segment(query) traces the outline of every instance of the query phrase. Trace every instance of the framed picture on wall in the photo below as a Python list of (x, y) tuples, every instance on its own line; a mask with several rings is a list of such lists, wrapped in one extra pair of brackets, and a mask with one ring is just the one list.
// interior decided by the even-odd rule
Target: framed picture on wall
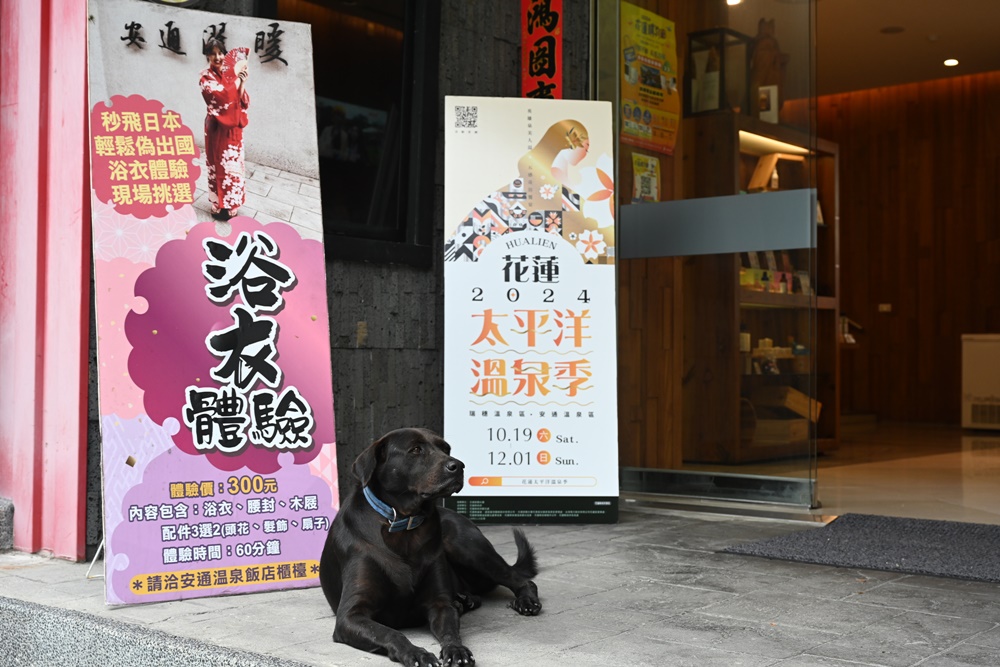
[(778, 85), (769, 85), (758, 87), (758, 104), (759, 118), (764, 121), (772, 123), (779, 123), (778, 113), (779, 109), (778, 102)]

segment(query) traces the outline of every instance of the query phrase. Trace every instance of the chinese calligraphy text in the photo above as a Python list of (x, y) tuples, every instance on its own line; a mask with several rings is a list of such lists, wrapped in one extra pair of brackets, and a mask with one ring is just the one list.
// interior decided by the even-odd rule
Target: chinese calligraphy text
[(563, 4), (562, 0), (521, 0), (522, 31), (521, 39), (522, 97), (559, 99), (563, 98), (562, 71), (562, 34)]

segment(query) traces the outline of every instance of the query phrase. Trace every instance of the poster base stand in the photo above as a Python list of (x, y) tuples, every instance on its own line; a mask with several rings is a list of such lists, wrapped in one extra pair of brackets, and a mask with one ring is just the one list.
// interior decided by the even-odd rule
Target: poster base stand
[(105, 541), (103, 537), (92, 559), (86, 574), (86, 579), (103, 579), (105, 574), (91, 575), (91, 572), (98, 559), (101, 555), (105, 546)]
[(444, 503), (446, 507), (466, 516), (477, 524), (581, 524), (614, 523), (618, 521), (619, 500), (618, 496), (587, 496), (573, 497), (551, 496), (542, 497), (522, 496), (453, 496), (445, 499)]

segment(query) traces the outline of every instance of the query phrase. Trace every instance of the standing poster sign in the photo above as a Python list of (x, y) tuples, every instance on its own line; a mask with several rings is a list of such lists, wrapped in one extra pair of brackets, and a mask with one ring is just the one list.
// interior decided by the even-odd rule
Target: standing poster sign
[(477, 521), (615, 522), (618, 510), (614, 202), (611, 109), (607, 102), (460, 97), (445, 97), (445, 436), (467, 468), (466, 488), (446, 503)]
[(104, 516), (106, 595), (108, 604), (125, 604), (318, 585), (318, 557), (338, 503), (329, 338), (309, 26), (214, 14), (130, 0), (90, 2), (90, 140)]
[(681, 111), (677, 74), (676, 36), (674, 22), (627, 2), (621, 2), (621, 41), (623, 74), (621, 85), (622, 142), (669, 155), (673, 154)]

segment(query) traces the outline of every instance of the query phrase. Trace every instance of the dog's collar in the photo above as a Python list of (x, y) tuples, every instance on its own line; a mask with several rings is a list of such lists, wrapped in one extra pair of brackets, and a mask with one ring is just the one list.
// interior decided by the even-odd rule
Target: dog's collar
[(395, 509), (385, 503), (375, 496), (375, 495), (368, 486), (363, 486), (363, 493), (370, 506), (377, 512), (388, 520), (388, 532), (392, 533), (407, 530), (415, 529), (423, 523), (425, 517), (422, 515), (416, 515), (404, 518), (398, 518)]

